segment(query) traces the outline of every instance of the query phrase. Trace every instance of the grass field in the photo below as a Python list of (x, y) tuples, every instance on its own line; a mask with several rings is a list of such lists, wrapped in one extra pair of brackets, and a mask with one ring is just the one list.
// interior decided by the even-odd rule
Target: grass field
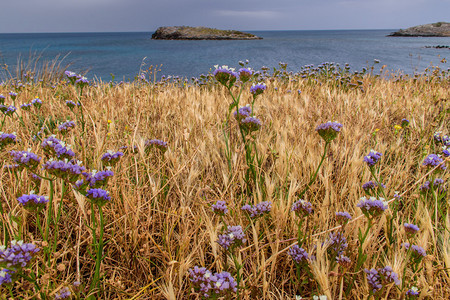
[[(88, 82), (72, 76), (38, 82), (29, 75), (0, 85), (4, 101), (1, 132), (16, 135), (16, 141), (1, 137), (1, 201), (0, 237), (5, 247), (0, 252), (0, 299), (86, 299), (199, 299), (203, 297), (233, 299), (310, 299), (314, 296), (331, 299), (450, 299), (450, 250), (447, 143), (450, 150), (450, 72), (436, 67), (416, 77), (381, 74), (372, 69), (357, 74), (325, 63), (321, 68), (308, 67), (298, 74), (288, 73), (284, 65), (274, 72), (262, 71), (257, 79), (252, 73), (247, 84), (234, 80), (226, 68), (194, 82), (167, 78), (157, 82), (140, 79), (129, 83)], [(261, 122), (261, 126), (248, 127), (233, 116), (234, 111), (246, 105), (254, 107), (250, 114)], [(327, 127), (326, 134), (337, 134), (334, 140), (324, 140), (316, 127), (329, 121), (342, 123), (340, 132)], [(364, 159), (372, 149), (383, 155), (371, 165)], [(335, 212), (348, 212), (352, 219), (342, 227)], [(379, 206), (368, 204), (366, 214), (356, 204), (375, 198)], [(265, 82), (258, 95), (251, 94), (251, 84)], [(66, 132), (57, 127), (67, 121), (74, 121), (74, 127)], [(244, 204), (256, 205), (265, 201), (271, 208), (258, 206), (242, 211)], [(74, 158), (81, 161), (85, 175), (69, 161)], [(225, 201), (228, 212), (223, 210), (211, 208), (219, 201)], [(36, 166), (31, 154), (9, 151), (29, 151), (41, 158)], [(363, 184), (371, 180), (373, 189), (363, 189)], [(108, 150), (124, 154), (104, 157)], [(34, 200), (24, 205), (23, 194)], [(11, 254), (25, 256), (18, 263)], [(418, 225), (419, 231), (410, 228), (405, 223)], [(52, 164), (59, 160), (64, 169)], [(94, 170), (105, 172), (97, 178)], [(52, 133), (57, 140), (47, 142)]]

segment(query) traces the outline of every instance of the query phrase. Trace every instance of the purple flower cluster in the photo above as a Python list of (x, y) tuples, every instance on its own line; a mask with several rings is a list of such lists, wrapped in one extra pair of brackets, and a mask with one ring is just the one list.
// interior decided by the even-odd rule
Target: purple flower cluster
[(440, 143), (444, 145), (445, 146), (450, 146), (450, 136), (448, 135), (443, 135), (442, 132), (436, 132), (434, 135), (434, 139), (436, 143)]
[(71, 292), (68, 287), (64, 287), (59, 290), (59, 291), (55, 293), (55, 300), (63, 299), (67, 299), (67, 298), (71, 297)]
[(0, 111), (1, 111), (5, 114), (3, 115), (12, 116), (13, 114), (17, 109), (16, 107), (12, 105), (8, 106), (7, 106), (0, 104)]
[(295, 212), (297, 216), (301, 217), (302, 216), (307, 216), (311, 214), (312, 212), (312, 204), (306, 200), (300, 199), (294, 203), (293, 204), (291, 210)]
[(73, 121), (66, 121), (59, 125), (58, 128), (59, 132), (64, 133), (65, 133), (74, 128), (75, 126), (75, 122)]
[(416, 287), (411, 287), (406, 293), (407, 296), (413, 297), (417, 297), (419, 294), (418, 288)]
[(14, 240), (10, 242), (10, 247), (6, 248), (5, 246), (0, 246), (0, 265), (9, 269), (19, 269), (27, 266), (27, 265), (32, 259), (36, 253), (41, 250), (31, 243), (23, 243), (23, 241), (16, 241)]
[(254, 97), (258, 96), (258, 95), (262, 94), (267, 87), (265, 83), (256, 83), (258, 84), (253, 84), (250, 88), (250, 92), (253, 96)]
[(60, 160), (56, 161), (52, 160), (47, 161), (43, 166), (43, 169), (49, 173), (60, 178), (68, 180), (70, 182), (76, 182), (79, 176), (85, 171), (85, 167), (81, 165), (80, 161), (74, 162), (76, 161), (68, 161), (66, 158), (64, 161)]
[(236, 226), (229, 226), (224, 234), (219, 235), (217, 243), (221, 246), (226, 250), (233, 249), (231, 248), (237, 247), (245, 243), (246, 242), (245, 235), (240, 225)]
[[(372, 181), (368, 181), (362, 185), (363, 190), (366, 192), (374, 191), (378, 186), (378, 184), (376, 182)], [(381, 188), (387, 188), (385, 187), (387, 186), (382, 183), (380, 183)]]
[(80, 102), (78, 102), (76, 103), (70, 100), (68, 100), (65, 102), (67, 106), (71, 109), (72, 109), (77, 106), (80, 106)]
[(444, 157), (450, 157), (450, 146), (446, 147), (448, 146), (444, 146), (442, 149), (442, 153)]
[(91, 200), (95, 205), (102, 206), (109, 202), (110, 202), (111, 198), (108, 192), (102, 189), (98, 188), (93, 188), (95, 189), (89, 189), (86, 193), (87, 198)]
[(371, 150), (368, 155), (364, 157), (364, 161), (366, 162), (369, 167), (373, 167), (380, 159), (382, 155), (382, 153), (380, 153), (374, 150)]
[(411, 245), (411, 244), (406, 242), (401, 245), (407, 250), (411, 249), (413, 256), (414, 257), (417, 259), (419, 259), (423, 258), (427, 256), (426, 251), (421, 247), (417, 245)]
[(228, 213), (228, 209), (226, 205), (226, 202), (222, 200), (219, 200), (211, 207), (213, 212), (218, 215), (222, 215), (222, 216)]
[(339, 255), (343, 254), (344, 251), (348, 248), (348, 244), (347, 240), (344, 235), (340, 232), (334, 232), (330, 233), (329, 237), (325, 242), (325, 244), (328, 244), (332, 249), (335, 252)]
[(234, 115), (235, 119), (239, 122), (244, 119), (251, 116), (252, 110), (250, 106), (244, 106), (235, 111), (233, 115)]
[(18, 95), (17, 93), (13, 92), (9, 92), (8, 94), (14, 101)]
[(371, 218), (376, 217), (380, 215), (388, 208), (388, 204), (385, 202), (383, 198), (378, 199), (374, 197), (362, 197), (357, 205), (362, 211), (364, 215), (368, 218)]
[(0, 149), (4, 147), (9, 144), (12, 144), (17, 142), (17, 137), (15, 133), (11, 133), (11, 134), (0, 132)]
[(338, 222), (341, 224), (345, 224), (352, 219), (351, 215), (347, 212), (336, 212), (336, 215), (335, 213)]
[(323, 123), (321, 124), (316, 127), (316, 130), (321, 137), (327, 142), (330, 142), (335, 139), (343, 126), (341, 123), (328, 121), (329, 122)]
[(89, 83), (88, 79), (71, 71), (65, 71), (65, 74), (72, 84), (77, 84), (81, 86), (87, 85)]
[(250, 217), (253, 218), (259, 217), (266, 213), (269, 213), (272, 207), (272, 202), (268, 201), (264, 201), (253, 206), (248, 204), (244, 205), (241, 209), (249, 214)]
[(33, 153), (28, 151), (15, 151), (13, 150), (9, 152), (15, 162), (21, 167), (25, 166), (31, 169), (35, 169), (38, 165), (41, 159), (40, 157)]
[(108, 165), (115, 165), (124, 154), (120, 151), (115, 152), (111, 150), (108, 150), (107, 152), (103, 154), (101, 158), (102, 162)]
[(346, 269), (350, 267), (351, 265), (351, 259), (346, 256), (342, 254), (341, 254), (336, 257), (336, 262), (344, 268)]
[(253, 71), (251, 69), (245, 68), (240, 68), (238, 72), (240, 80), (244, 83), (251, 79), (252, 75), (253, 75)]
[(55, 156), (60, 159), (72, 159), (75, 155), (75, 154), (70, 148), (66, 147), (66, 143), (58, 139), (53, 135), (47, 138), (42, 142), (41, 146), (45, 152), (52, 156), (54, 155)]
[(382, 282), (387, 284), (392, 283), (396, 283), (394, 284), (398, 286), (402, 283), (401, 282), (398, 277), (398, 274), (393, 271), (392, 267), (388, 266), (383, 267), (385, 268), (379, 269), (379, 273), (382, 279)]
[(259, 130), (262, 125), (261, 121), (257, 118), (253, 117), (246, 117), (240, 121), (240, 126), (251, 132), (251, 131), (255, 131)]
[(32, 100), (31, 103), (34, 107), (39, 108), (41, 107), (42, 103), (42, 101), (38, 98), (36, 98)]
[(229, 68), (228, 66), (224, 66), (220, 67), (217, 65), (214, 67), (216, 68), (213, 73), (213, 75), (217, 81), (225, 86), (230, 87), (236, 82), (238, 75), (235, 71), (235, 69), (233, 68)]
[(408, 119), (404, 118), (401, 120), (401, 127), (404, 128), (408, 126), (410, 122)]
[(442, 158), (435, 154), (429, 154), (424, 160), (422, 165), (425, 167), (433, 168), (439, 166), (439, 169), (443, 170), (447, 169), (446, 168), (445, 164)]
[(194, 269), (189, 269), (189, 274), (190, 280), (193, 284), (195, 291), (202, 293), (205, 298), (212, 296), (216, 297), (225, 296), (233, 292), (234, 294), (237, 290), (237, 283), (229, 272), (213, 273), (202, 266), (202, 269), (195, 265)]
[(114, 172), (110, 170), (103, 170), (98, 172), (94, 169), (91, 173), (87, 172), (83, 172), (82, 174), (85, 178), (86, 180), (86, 184), (89, 184), (90, 188), (97, 188), (103, 186), (107, 184), (108, 179), (114, 175)]
[(32, 106), (32, 104), (30, 103), (23, 103), (25, 104), (21, 104), (20, 107), (22, 109), (26, 111), (30, 110)]
[[(439, 178), (436, 178), (433, 183), (433, 188), (438, 191), (445, 191), (444, 184), (444, 180)], [(428, 190), (430, 190), (430, 181), (425, 181), (424, 184), (419, 187), (420, 191), (424, 194), (427, 193)]]
[(415, 234), (420, 230), (418, 226), (414, 224), (404, 223), (404, 227), (405, 231), (408, 235), (413, 235)]
[(29, 194), (24, 194), (20, 197), (17, 198), (18, 202), (24, 206), (25, 207), (31, 209), (40, 209), (44, 207), (47, 202), (48, 204), (49, 198), (46, 196), (41, 196), (31, 193)]
[(14, 274), (14, 271), (4, 268), (0, 270), (0, 286), (4, 284), (7, 284), (12, 282), (12, 274)]
[(296, 244), (289, 248), (288, 253), (289, 257), (290, 255), (294, 261), (298, 264), (306, 263), (313, 258), (309, 255), (306, 250), (300, 247)]
[(168, 148), (168, 143), (161, 140), (157, 139), (146, 140), (144, 147), (147, 149), (150, 149), (151, 147), (155, 147), (160, 150), (160, 151), (164, 153)]
[(368, 283), (371, 287), (374, 294), (375, 293), (383, 287), (381, 283), (380, 282), (380, 275), (379, 275), (377, 270), (372, 268), (373, 269), (367, 270), (369, 269), (364, 269), (365, 274), (366, 273)]

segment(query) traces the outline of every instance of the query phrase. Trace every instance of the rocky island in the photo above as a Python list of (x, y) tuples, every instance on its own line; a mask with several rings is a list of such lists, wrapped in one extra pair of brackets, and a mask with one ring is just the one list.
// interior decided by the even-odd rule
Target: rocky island
[(450, 37), (450, 23), (446, 22), (438, 22), (436, 23), (428, 24), (416, 26), (405, 29), (401, 29), (398, 31), (392, 33), (387, 36), (394, 36), (417, 37)]
[(221, 30), (212, 28), (200, 27), (178, 26), (174, 26), (170, 27), (159, 27), (156, 31), (152, 36), (152, 39), (173, 40), (249, 40), (262, 39), (262, 38), (252, 34), (239, 31), (235, 30)]

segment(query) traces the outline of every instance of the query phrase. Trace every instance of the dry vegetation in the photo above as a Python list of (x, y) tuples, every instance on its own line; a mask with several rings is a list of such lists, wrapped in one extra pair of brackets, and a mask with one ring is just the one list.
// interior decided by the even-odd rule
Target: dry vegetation
[[(56, 219), (60, 202), (62, 211), (59, 221), (49, 225), (49, 242), (44, 242), (36, 226), (36, 213), (27, 211), (18, 203), (17, 198), (33, 189), (29, 170), (13, 171), (4, 168), (0, 170), (2, 207), (0, 236), (3, 242), (15, 238), (44, 248), (57, 237), (55, 250), (47, 257), (40, 251), (26, 274), (36, 274), (36, 285), (20, 277), (10, 288), (0, 285), (0, 291), (17, 299), (51, 298), (65, 285), (84, 299), (90, 293), (99, 299), (196, 299), (201, 296), (193, 291), (187, 271), (197, 265), (218, 272), (226, 270), (235, 275), (234, 267), (216, 241), (224, 225), (211, 210), (211, 205), (224, 199), (232, 212), (223, 218), (230, 225), (250, 226), (246, 233), (247, 241), (238, 251), (238, 261), (243, 264), (240, 299), (295, 299), (295, 294), (311, 300), (313, 295), (327, 295), (329, 299), (367, 299), (370, 289), (363, 269), (391, 266), (401, 279), (411, 282), (401, 290), (392, 285), (382, 290), (385, 299), (401, 299), (413, 284), (419, 288), (421, 298), (448, 299), (450, 295), (450, 221), (448, 208), (443, 216), (436, 217), (434, 202), (426, 203), (419, 190), (429, 171), (421, 166), (425, 156), (441, 151), (432, 138), (437, 130), (449, 135), (449, 79), (426, 76), (415, 79), (383, 79), (367, 75), (362, 78), (364, 90), (340, 88), (332, 82), (307, 80), (286, 81), (282, 79), (266, 80), (267, 90), (255, 100), (255, 113), (263, 125), (253, 138), (264, 161), (258, 171), (264, 179), (265, 197), (260, 186), (253, 186), (251, 194), (247, 189), (244, 178), (246, 167), (243, 148), (234, 119), (230, 123), (232, 151), (230, 171), (227, 162), (222, 128), (231, 99), (224, 87), (217, 84), (188, 87), (178, 83), (144, 84), (137, 82), (114, 85), (100, 83), (84, 88), (82, 97), (74, 86), (60, 82), (55, 88), (42, 84), (25, 85), (14, 102), (17, 107), (39, 96), (43, 107), (29, 111), (18, 109), (14, 118), (7, 117), (2, 132), (16, 132), (20, 142), (6, 147), (0, 153), (3, 165), (12, 163), (9, 150), (30, 150), (42, 157), (41, 141), (31, 139), (44, 123), (49, 130), (43, 136), (53, 133), (72, 147), (78, 158), (88, 169), (102, 169), (101, 156), (109, 149), (116, 151), (122, 146), (137, 147), (135, 153), (127, 152), (113, 168), (114, 175), (103, 189), (110, 191), (111, 201), (103, 207), (105, 223), (103, 260), (101, 264), (99, 289), (90, 289), (95, 267), (95, 254), (92, 249), (95, 238), (89, 228), (98, 217), (98, 210), (83, 196), (69, 187), (61, 202), (62, 180), (54, 179), (53, 209), (45, 208), (39, 215), (45, 225), (50, 211)], [(389, 210), (376, 219), (363, 246), (358, 243), (358, 230), (367, 227), (367, 220), (356, 205), (364, 194), (361, 185), (372, 178), (363, 158), (372, 148), (384, 154), (378, 166), (389, 201), (397, 191), (401, 196), (398, 213), (394, 221), (394, 244), (389, 244), (386, 231)], [(310, 239), (303, 247), (317, 258), (310, 263), (311, 275), (300, 271), (300, 284), (293, 259), (287, 255), (288, 248), (297, 242), (297, 217), (290, 209), (318, 166), (325, 143), (315, 131), (316, 126), (330, 120), (342, 122), (343, 128), (331, 145), (317, 179), (303, 198), (313, 204), (313, 213), (302, 226)], [(337, 226), (335, 215), (337, 211), (347, 211), (354, 217), (343, 232), (348, 241), (347, 256), (355, 261), (360, 245), (367, 256), (363, 268), (343, 274), (322, 245), (329, 235), (328, 231)], [(407, 241), (402, 223), (414, 223), (420, 227), (416, 242), (428, 252), (415, 275), (405, 266), (407, 253), (399, 245)], [(272, 209), (269, 215), (251, 223), (240, 207), (245, 203), (257, 203), (271, 200)], [(145, 140), (156, 138), (169, 142), (166, 153), (155, 150), (145, 151)], [(83, 132), (80, 116), (66, 106), (65, 100), (81, 101), (84, 110), (85, 127)], [(77, 120), (75, 129), (63, 137), (52, 124), (59, 124), (67, 120)], [(50, 194), (50, 182), (43, 179), (35, 193), (41, 195)], [(251, 102), (248, 85), (241, 98), (241, 106)], [(394, 129), (405, 117), (411, 122), (407, 128)], [(0, 87), (0, 94), (7, 95), (13, 87), (7, 84)], [(447, 171), (438, 176), (448, 182)], [(73, 281), (82, 282), (78, 288), (72, 285)], [(5, 103), (12, 104), (8, 96)]]

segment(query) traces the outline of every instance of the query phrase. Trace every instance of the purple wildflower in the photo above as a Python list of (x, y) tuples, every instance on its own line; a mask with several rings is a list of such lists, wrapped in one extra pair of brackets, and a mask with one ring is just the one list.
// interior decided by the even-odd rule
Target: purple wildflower
[(74, 121), (67, 121), (65, 122), (64, 122), (58, 126), (58, 130), (62, 133), (66, 133), (67, 132), (76, 126)]
[(238, 72), (240, 80), (244, 83), (251, 79), (252, 75), (253, 75), (253, 71), (251, 69), (245, 68), (240, 68)]
[(15, 272), (8, 269), (4, 268), (0, 270), (0, 286), (4, 284), (7, 284), (12, 282), (12, 274)]
[(77, 84), (81, 86), (83, 86), (89, 84), (89, 80), (86, 77), (79, 75), (75, 78), (77, 78), (75, 82)]
[(301, 199), (300, 198), (297, 202), (293, 203), (291, 210), (295, 212), (297, 216), (301, 217), (303, 216), (305, 217), (311, 214), (312, 212), (312, 204), (309, 202), (305, 200)]
[(106, 164), (111, 166), (116, 164), (123, 155), (124, 155), (123, 152), (119, 151), (115, 152), (111, 150), (108, 150), (107, 152), (103, 154), (101, 158), (102, 162)]
[(86, 193), (87, 198), (91, 200), (93, 204), (100, 206), (102, 206), (109, 202), (110, 202), (111, 198), (108, 192), (102, 189), (98, 188), (93, 188), (95, 189), (89, 189)]
[(392, 267), (388, 266), (386, 266), (378, 271), (382, 279), (383, 283), (389, 284), (390, 283), (396, 283), (394, 284), (398, 286), (402, 283), (401, 282), (398, 277), (398, 274), (393, 271)]
[(436, 143), (440, 143), (444, 145), (445, 146), (450, 146), (450, 136), (446, 135), (443, 135), (442, 132), (436, 132), (434, 135), (434, 139)]
[(380, 215), (388, 208), (388, 204), (385, 202), (383, 198), (378, 199), (374, 197), (362, 197), (357, 205), (362, 211), (364, 215), (368, 218), (371, 218), (376, 217)]
[(13, 150), (9, 152), (15, 162), (21, 167), (25, 166), (31, 169), (35, 169), (38, 165), (41, 159), (40, 157), (33, 153), (28, 151), (15, 151)]
[(213, 75), (217, 81), (225, 86), (230, 87), (236, 82), (238, 75), (239, 74), (235, 73), (235, 69), (233, 68), (229, 68), (228, 66), (224, 66), (220, 67), (219, 66), (215, 66), (216, 69), (213, 73)]
[(10, 144), (16, 143), (17, 141), (17, 137), (15, 133), (11, 133), (11, 134), (0, 132), (0, 149), (1, 149), (7, 145)]
[(226, 202), (222, 200), (220, 200), (216, 202), (217, 203), (211, 206), (213, 212), (218, 215), (222, 215), (222, 216), (228, 213), (228, 209), (226, 205)]
[(450, 157), (450, 147), (448, 147), (444, 146), (442, 149), (442, 153), (444, 157)]
[(347, 212), (336, 212), (336, 216), (337, 220), (340, 224), (346, 224), (352, 219), (351, 215)]
[(78, 102), (76, 103), (70, 100), (68, 100), (65, 102), (67, 106), (71, 109), (72, 109), (77, 106), (80, 106), (80, 102)]
[(247, 117), (251, 116), (252, 110), (250, 106), (245, 106), (240, 108), (236, 111), (235, 111), (233, 115), (234, 115), (235, 119), (239, 122)]
[(348, 247), (347, 239), (345, 237), (341, 232), (334, 232), (330, 233), (329, 238), (325, 242), (325, 244), (327, 244), (331, 247), (333, 251), (337, 253), (337, 255), (341, 255)]
[(442, 158), (435, 154), (429, 154), (424, 160), (422, 165), (425, 167), (433, 168), (439, 166), (439, 169), (443, 170), (447, 169), (446, 168), (445, 164)]
[(0, 111), (3, 112), (4, 115), (8, 116), (12, 116), (17, 109), (16, 107), (12, 105), (8, 106), (7, 106), (0, 104)]
[(56, 293), (55, 294), (55, 300), (64, 299), (71, 297), (71, 292), (68, 287), (63, 287)]
[(256, 83), (258, 84), (253, 84), (250, 88), (250, 92), (253, 96), (254, 97), (258, 96), (258, 95), (262, 94), (267, 87), (265, 83)]
[(307, 263), (310, 259), (311, 261), (311, 256), (308, 254), (306, 250), (300, 247), (296, 244), (289, 248), (288, 253), (297, 264)]
[(32, 100), (31, 103), (34, 107), (39, 108), (41, 107), (42, 103), (42, 101), (38, 98), (36, 98)]
[(245, 235), (240, 225), (236, 226), (229, 226), (224, 234), (220, 235), (219, 236), (217, 243), (221, 246), (226, 250), (233, 249), (231, 248), (237, 247), (245, 243), (246, 242)]
[[(369, 181), (362, 185), (363, 190), (366, 192), (374, 191), (378, 186), (379, 185), (375, 182), (373, 181)], [(380, 183), (382, 189), (387, 187), (382, 183)]]
[(228, 272), (224, 272), (212, 274), (212, 272), (203, 267), (201, 268), (195, 265), (194, 269), (189, 269), (189, 276), (192, 283), (196, 291), (202, 293), (204, 297), (209, 298), (213, 292), (215, 297), (219, 296), (225, 296), (231, 292), (237, 292), (237, 284), (233, 277)]
[(371, 150), (368, 155), (364, 157), (364, 161), (366, 162), (369, 167), (373, 167), (380, 159), (382, 155), (382, 153), (380, 153), (374, 150)]
[(417, 245), (411, 245), (411, 244), (406, 242), (401, 245), (407, 250), (411, 249), (413, 257), (417, 259), (422, 259), (422, 258), (427, 256), (426, 251), (421, 247)]
[(65, 75), (70, 79), (78, 77), (76, 76), (78, 75), (74, 72), (70, 71), (65, 71)]
[(404, 118), (401, 120), (401, 127), (404, 128), (408, 126), (410, 122), (408, 119)]
[(418, 288), (413, 286), (413, 287), (410, 288), (406, 293), (407, 296), (413, 297), (417, 297), (419, 295)]
[(11, 99), (15, 100), (18, 95), (18, 94), (14, 92), (10, 92), (8, 93), (11, 98)]
[(158, 149), (162, 152), (164, 153), (168, 148), (168, 143), (161, 140), (157, 139), (146, 140), (144, 147), (147, 149), (151, 149), (149, 148), (154, 147)]
[(266, 213), (269, 213), (271, 209), (272, 204), (273, 203), (269, 201), (265, 201), (252, 206), (248, 204), (245, 205), (241, 208), (242, 210), (247, 212), (251, 218), (254, 218), (259, 217)]
[(46, 196), (41, 196), (31, 193), (29, 194), (23, 194), (21, 197), (17, 198), (18, 202), (24, 206), (25, 208), (32, 209), (42, 209), (49, 200), (50, 199)]
[(336, 262), (344, 268), (347, 269), (351, 266), (351, 259), (346, 256), (342, 254), (341, 254), (336, 257)]
[(411, 236), (415, 234), (419, 231), (419, 227), (417, 225), (406, 223), (404, 223), (404, 227), (405, 231), (408, 235), (412, 235)]
[(331, 121), (321, 124), (316, 127), (316, 130), (318, 133), (326, 142), (330, 142), (335, 139), (343, 126), (343, 125), (337, 122), (332, 122)]
[(16, 241), (14, 240), (10, 242), (10, 247), (6, 248), (5, 246), (0, 247), (0, 265), (2, 265), (9, 269), (19, 269), (27, 266), (27, 265), (32, 259), (36, 253), (40, 251), (34, 244), (28, 243), (23, 243), (23, 241)]
[(211, 278), (211, 284), (213, 292), (218, 296), (224, 296), (232, 292), (236, 293), (237, 289), (237, 283), (231, 275), (230, 273), (224, 271), (220, 273), (215, 273)]
[(86, 172), (81, 173), (86, 178), (86, 182), (89, 184), (90, 188), (97, 188), (103, 186), (107, 184), (108, 179), (114, 175), (113, 171), (109, 170), (105, 170), (97, 172), (98, 171), (94, 170), (90, 173)]
[(364, 271), (367, 275), (367, 280), (372, 289), (373, 293), (375, 293), (383, 287), (381, 283), (380, 282), (380, 275), (379, 275), (377, 270), (372, 268), (373, 269), (367, 270), (369, 269), (364, 269)]
[(43, 165), (43, 169), (47, 171), (48, 173), (58, 177), (69, 181), (70, 182), (77, 182), (78, 178), (82, 173), (85, 169), (85, 167), (81, 165), (81, 161), (68, 161), (66, 158), (64, 161), (60, 160), (56, 161), (51, 159)]
[(212, 272), (203, 267), (199, 268), (198, 266), (195, 266), (194, 269), (189, 269), (189, 278), (193, 285), (195, 290), (198, 292), (202, 293), (204, 297), (209, 297), (209, 291), (211, 288), (211, 277), (213, 276)]
[(41, 146), (45, 152), (52, 156), (54, 155), (60, 159), (72, 159), (75, 155), (75, 154), (70, 148), (66, 146), (65, 142), (62, 141), (56, 138), (56, 136), (52, 135), (47, 138), (42, 142)]
[(257, 118), (253, 117), (246, 117), (240, 121), (240, 126), (241, 126), (251, 132), (252, 131), (257, 131), (262, 125), (261, 121)]
[(0, 94), (0, 104), (3, 105), (6, 98), (4, 95)]
[(31, 103), (23, 103), (25, 104), (21, 104), (20, 107), (21, 109), (27, 111), (31, 109), (32, 105)]

